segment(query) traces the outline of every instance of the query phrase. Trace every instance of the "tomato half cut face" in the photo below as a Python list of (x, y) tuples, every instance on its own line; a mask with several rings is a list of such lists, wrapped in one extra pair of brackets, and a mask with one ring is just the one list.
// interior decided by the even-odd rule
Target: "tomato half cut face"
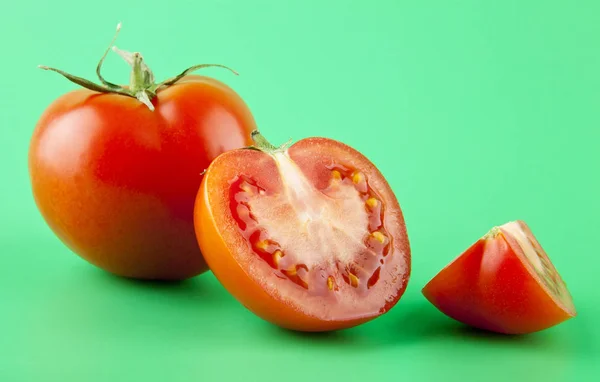
[(339, 142), (323, 138), (310, 138), (299, 141), (288, 149), (269, 152), (244, 149), (232, 151), (219, 156), (210, 166), (204, 177), (196, 204), (195, 216), (198, 241), (211, 270), (226, 288), (249, 309), (266, 320), (289, 329), (312, 331), (342, 329), (368, 321), (388, 311), (399, 300), (405, 289), (410, 275), (410, 249), (401, 208), (387, 182), (371, 162), (355, 150)]
[(575, 316), (576, 312), (571, 296), (564, 282), (546, 253), (525, 222), (515, 221), (494, 228), (436, 275), (423, 289), (424, 296), (443, 313), (456, 320), (477, 328), (507, 334), (524, 334), (547, 329)]

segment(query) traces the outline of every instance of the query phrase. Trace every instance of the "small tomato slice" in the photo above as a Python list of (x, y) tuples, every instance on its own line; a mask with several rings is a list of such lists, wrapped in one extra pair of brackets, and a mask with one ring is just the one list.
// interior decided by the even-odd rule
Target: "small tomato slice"
[[(395, 305), (405, 290), (410, 275), (410, 248), (402, 212), (394, 194), (378, 169), (359, 152), (339, 142), (324, 138), (307, 138), (287, 148), (278, 148), (263, 143), (261, 150), (238, 149), (223, 154), (213, 161), (204, 176), (195, 206), (195, 227), (200, 248), (211, 270), (228, 291), (250, 310), (264, 319), (285, 328), (306, 331), (323, 331), (347, 328), (363, 323), (383, 314)], [(260, 144), (255, 131), (255, 141)]]
[(543, 249), (525, 222), (515, 221), (494, 228), (436, 275), (422, 290), (425, 297), (444, 314), (467, 325), (486, 330), (508, 334), (524, 334), (547, 329), (575, 316), (576, 312), (571, 296), (565, 284)]

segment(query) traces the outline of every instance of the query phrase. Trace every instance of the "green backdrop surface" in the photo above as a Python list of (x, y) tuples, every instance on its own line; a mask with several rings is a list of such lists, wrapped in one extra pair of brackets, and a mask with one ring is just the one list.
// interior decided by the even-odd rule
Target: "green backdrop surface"
[[(596, 245), (598, 239), (600, 140), (600, 3), (596, 1), (232, 1), (23, 1), (2, 2), (0, 124), (0, 381), (326, 381), (515, 380), (588, 381), (600, 378), (600, 290), (597, 286), (600, 258)], [(388, 314), (357, 328), (325, 335), (303, 335), (282, 330), (257, 318), (235, 301), (209, 273), (180, 284), (139, 283), (116, 278), (92, 267), (66, 249), (50, 231), (36, 209), (30, 191), (26, 160), (30, 134), (43, 109), (56, 97), (76, 87), (55, 74), (35, 69), (45, 63), (92, 79), (96, 62), (120, 20), (124, 25), (117, 46), (142, 52), (158, 78), (166, 78), (195, 63), (220, 62), (240, 71), (239, 78), (214, 68), (204, 72), (228, 83), (246, 99), (262, 131), (275, 143), (317, 135), (341, 140), (366, 154), (386, 175), (403, 208), (412, 245), (413, 273), (405, 296)], [(527, 221), (568, 284), (579, 314), (575, 319), (538, 334), (512, 338), (471, 331), (443, 316), (424, 299), (419, 290), (435, 273), (490, 228), (516, 218)], [(127, 67), (113, 54), (106, 63), (106, 78), (127, 82)]]

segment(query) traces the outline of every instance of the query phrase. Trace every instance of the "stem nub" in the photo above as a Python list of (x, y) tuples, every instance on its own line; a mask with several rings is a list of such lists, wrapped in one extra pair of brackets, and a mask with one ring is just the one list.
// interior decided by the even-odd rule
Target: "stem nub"
[(270, 143), (258, 130), (251, 131), (251, 137), (255, 144), (246, 148), (260, 151), (271, 154), (278, 152), (282, 152), (286, 150), (290, 146), (292, 141), (291, 139), (279, 146), (276, 146)]
[[(45, 70), (53, 71), (60, 74), (72, 82), (90, 90), (102, 93), (112, 93), (132, 97), (137, 99), (144, 104), (153, 112), (154, 106), (151, 101), (156, 97), (157, 92), (175, 84), (187, 75), (199, 69), (210, 67), (218, 67), (227, 69), (237, 76), (238, 73), (232, 69), (226, 66), (218, 64), (203, 64), (193, 66), (185, 70), (178, 75), (167, 79), (157, 84), (154, 76), (152, 72), (145, 62), (141, 54), (137, 52), (129, 52), (117, 48), (114, 44), (119, 34), (121, 27), (121, 22), (117, 26), (116, 31), (111, 42), (99, 61), (96, 69), (96, 73), (101, 84), (97, 84), (88, 80), (51, 67), (40, 65), (38, 67)], [(112, 50), (123, 58), (131, 67), (130, 82), (128, 86), (119, 85), (105, 80), (101, 73), (101, 69), (107, 55), (110, 50)]]

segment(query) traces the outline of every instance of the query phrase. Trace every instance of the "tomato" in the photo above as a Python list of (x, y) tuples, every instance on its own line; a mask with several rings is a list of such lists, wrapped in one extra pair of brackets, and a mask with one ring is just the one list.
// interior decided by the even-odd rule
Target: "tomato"
[(480, 329), (508, 334), (524, 334), (547, 329), (575, 316), (576, 312), (571, 296), (564, 282), (526, 223), (522, 221), (514, 221), (494, 228), (443, 269), (425, 285), (422, 291), (425, 297), (444, 314), (463, 323)]
[(46, 109), (36, 126), (30, 143), (29, 170), (34, 199), (43, 217), (55, 234), (78, 255), (102, 269), (121, 276), (144, 279), (186, 279), (208, 270), (195, 238), (193, 223), (194, 203), (203, 172), (214, 158), (225, 151), (251, 144), (250, 134), (255, 125), (251, 112), (240, 96), (223, 83), (209, 77), (190, 75), (186, 72), (160, 86), (154, 84), (151, 73), (138, 54), (119, 51), (133, 65), (132, 86), (118, 88), (100, 77), (104, 85), (95, 85), (85, 80), (59, 72), (88, 89), (75, 90), (58, 98)]
[(325, 138), (309, 138), (301, 140), (290, 147), (275, 148), (255, 131), (256, 150), (240, 149), (224, 153), (212, 162), (203, 179), (195, 206), (195, 226), (199, 245), (210, 268), (224, 287), (248, 309), (267, 321), (288, 329), (304, 331), (324, 331), (348, 328), (371, 320), (385, 313), (395, 305), (405, 291), (410, 276), (410, 247), (402, 211), (392, 190), (379, 170), (363, 154), (340, 142)]

